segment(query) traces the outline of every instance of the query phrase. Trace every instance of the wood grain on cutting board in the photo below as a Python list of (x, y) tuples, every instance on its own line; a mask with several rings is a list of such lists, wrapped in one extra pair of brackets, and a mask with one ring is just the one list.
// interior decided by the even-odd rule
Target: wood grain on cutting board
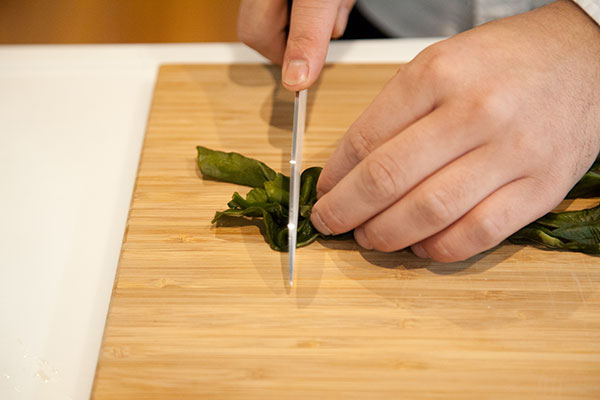
[[(234, 190), (245, 194), (249, 188), (202, 179), (195, 163), (196, 144), (226, 151), (236, 151), (261, 160), (287, 173), (294, 97), (281, 87), (278, 68), (258, 65), (162, 66), (158, 78), (92, 394), (93, 399), (468, 399), (600, 399), (600, 258), (581, 254), (549, 251), (505, 244), (465, 262), (444, 264), (418, 259), (409, 252), (385, 253), (361, 250), (353, 241), (316, 243), (298, 250), (295, 287), (287, 287), (287, 254), (271, 251), (255, 222), (230, 220), (220, 227), (209, 224), (215, 211), (224, 209)], [(394, 65), (340, 65), (326, 67), (320, 81), (310, 90), (304, 152), (304, 166), (323, 165), (341, 135), (394, 73)], [(594, 201), (575, 201), (561, 206), (573, 208), (592, 205)]]

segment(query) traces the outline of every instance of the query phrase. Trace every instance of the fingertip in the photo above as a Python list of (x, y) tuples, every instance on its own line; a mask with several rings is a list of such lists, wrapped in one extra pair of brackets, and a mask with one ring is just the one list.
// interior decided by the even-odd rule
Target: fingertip
[[(288, 37), (285, 52), (282, 79), (283, 84), (286, 89), (296, 91), (307, 89), (316, 81), (323, 67), (325, 61), (330, 40), (339, 7), (339, 1), (329, 1), (295, 0), (292, 7)], [(306, 62), (305, 67), (300, 61)]]
[(311, 222), (316, 229), (320, 232), (325, 235), (332, 235), (333, 233), (330, 228), (326, 225), (321, 216), (318, 209), (318, 206), (315, 205), (312, 210), (310, 218)]
[[(284, 62), (282, 70), (282, 84), (287, 90), (294, 91), (309, 89), (317, 79), (322, 68), (318, 63), (308, 61), (301, 59), (297, 59), (286, 61), (286, 57), (284, 55)], [(305, 68), (303, 62), (307, 63)]]
[(371, 250), (375, 247), (371, 244), (367, 236), (363, 227), (362, 226), (357, 228), (356, 228), (354, 232), (354, 236), (357, 243), (362, 247), (366, 249)]
[(429, 254), (425, 249), (421, 243), (417, 243), (411, 246), (411, 250), (415, 256), (420, 257), (418, 258), (428, 259), (432, 257)]
[(294, 90), (302, 90), (309, 86), (305, 84), (307, 83), (309, 74), (309, 66), (307, 61), (303, 59), (293, 59), (286, 62), (284, 66), (282, 82), (287, 89)]

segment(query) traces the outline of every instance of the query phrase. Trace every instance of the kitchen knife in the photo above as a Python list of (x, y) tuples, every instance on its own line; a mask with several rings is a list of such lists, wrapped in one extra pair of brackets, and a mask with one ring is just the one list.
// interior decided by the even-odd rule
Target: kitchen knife
[(305, 127), (306, 111), (307, 89), (295, 92), (293, 127), (292, 146), (290, 164), (290, 188), (289, 209), (288, 232), (289, 270), (289, 281), (290, 287), (293, 285), (295, 257), (297, 240), (297, 232), (299, 208), (300, 181), (301, 179), (302, 157), (303, 139)]

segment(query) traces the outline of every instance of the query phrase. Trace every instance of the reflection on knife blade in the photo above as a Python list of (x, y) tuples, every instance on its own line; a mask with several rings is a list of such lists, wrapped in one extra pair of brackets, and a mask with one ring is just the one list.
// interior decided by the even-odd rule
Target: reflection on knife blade
[(303, 90), (295, 93), (293, 128), (292, 147), (290, 163), (291, 168), (290, 173), (290, 192), (289, 205), (288, 234), (289, 264), (289, 280), (290, 286), (293, 286), (294, 270), (297, 235), (297, 230), (299, 206), (300, 177), (302, 165), (302, 149), (306, 115), (306, 110), (307, 90)]

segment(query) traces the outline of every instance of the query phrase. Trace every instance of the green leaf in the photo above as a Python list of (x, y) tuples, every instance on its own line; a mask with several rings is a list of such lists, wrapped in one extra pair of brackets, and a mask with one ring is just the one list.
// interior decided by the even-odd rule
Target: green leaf
[(567, 211), (559, 213), (549, 213), (537, 220), (536, 222), (541, 225), (550, 228), (560, 228), (577, 227), (592, 224), (598, 224), (600, 221), (600, 205), (592, 208), (575, 211)]
[(517, 244), (537, 244), (548, 248), (568, 250), (594, 254), (600, 254), (600, 205), (593, 208), (575, 211), (570, 211), (558, 213), (550, 213), (546, 215), (512, 235), (509, 240)]
[(305, 246), (315, 241), (319, 237), (319, 233), (312, 224), (309, 219), (302, 219), (299, 224), (298, 230), (297, 243), (297, 247)]
[(256, 206), (252, 206), (245, 209), (230, 209), (219, 212), (216, 213), (212, 221), (214, 223), (224, 216), (229, 216), (240, 217), (244, 216), (249, 217), (261, 217), (265, 227), (265, 238), (273, 250), (284, 251), (284, 248), (282, 247), (280, 238), (282, 234), (282, 230), (285, 229), (285, 234), (286, 240), (285, 244), (287, 247), (287, 227), (282, 227), (275, 222), (275, 218), (269, 211), (268, 207)]
[[(280, 173), (277, 173), (265, 164), (237, 153), (225, 153), (198, 146), (198, 164), (203, 175), (217, 180), (255, 187), (244, 197), (235, 191), (228, 205), (228, 209), (216, 213), (212, 221), (213, 224), (225, 216), (259, 218), (264, 225), (265, 239), (275, 251), (288, 251), (288, 211), (290, 178)], [(329, 239), (339, 237), (321, 235), (314, 227), (310, 221), (310, 214), (313, 206), (316, 201), (316, 185), (322, 169), (318, 167), (313, 167), (305, 170), (301, 176), (300, 195), (299, 202), (300, 206), (297, 233), (297, 247), (305, 246), (313, 242), (319, 237)], [(348, 238), (347, 234), (342, 238)]]
[(317, 196), (316, 186), (319, 177), (321, 173), (322, 169), (321, 167), (312, 167), (303, 171), (301, 178), (301, 185), (299, 202), (300, 206), (310, 206), (312, 209), (312, 205), (316, 202)]
[(198, 165), (200, 170), (204, 176), (212, 178), (216, 180), (254, 187), (263, 187), (264, 183), (275, 178), (276, 172), (265, 164), (257, 160), (246, 157), (238, 153), (232, 152), (228, 153), (212, 150), (202, 146), (197, 146), (198, 159)]
[(571, 190), (567, 195), (566, 198), (572, 199), (573, 198), (583, 198), (600, 197), (600, 161), (597, 160), (591, 167), (588, 171), (580, 180)]
[(268, 198), (265, 190), (260, 188), (253, 188), (247, 195), (245, 199), (237, 192), (233, 193), (232, 200), (228, 203), (228, 207), (235, 209), (244, 209), (249, 207), (253, 205), (259, 204), (268, 203)]
[(546, 228), (536, 223), (532, 223), (518, 231), (509, 238), (510, 241), (516, 244), (530, 244), (532, 243), (537, 244), (551, 248), (564, 248), (563, 242), (559, 239), (552, 236), (552, 232)]
[(289, 191), (290, 179), (282, 174), (278, 173), (273, 180), (268, 181), (264, 183), (264, 188), (266, 192), (269, 202), (274, 202), (279, 203), (283, 205), (288, 206), (289, 202)]
[(581, 243), (587, 245), (596, 243), (600, 243), (600, 230), (598, 226), (588, 225), (576, 227), (561, 228), (557, 229), (552, 232), (554, 236), (564, 241)]

